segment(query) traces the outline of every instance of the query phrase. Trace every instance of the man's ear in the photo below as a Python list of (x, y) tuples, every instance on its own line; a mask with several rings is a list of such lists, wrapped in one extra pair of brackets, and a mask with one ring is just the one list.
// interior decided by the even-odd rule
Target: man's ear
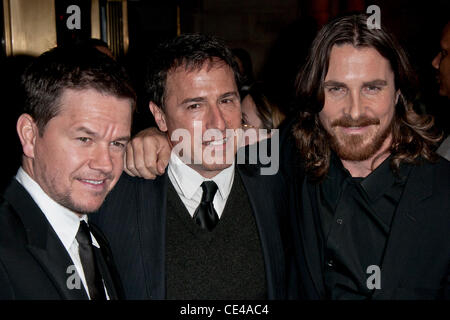
[(164, 113), (160, 107), (158, 107), (155, 103), (151, 102), (149, 104), (149, 108), (154, 117), (155, 121), (159, 128), (162, 132), (166, 132), (168, 129), (167, 130), (166, 118)]
[(35, 123), (33, 118), (29, 114), (23, 113), (18, 119), (17, 123), (16, 128), (19, 138), (21, 142), (24, 155), (30, 158), (34, 158), (34, 151), (36, 138), (39, 134), (37, 125)]

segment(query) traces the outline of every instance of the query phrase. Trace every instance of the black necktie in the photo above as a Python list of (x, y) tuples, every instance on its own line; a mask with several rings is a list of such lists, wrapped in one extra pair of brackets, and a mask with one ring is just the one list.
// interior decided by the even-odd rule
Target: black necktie
[(76, 239), (79, 245), (79, 252), (80, 258), (82, 265), (91, 300), (106, 300), (102, 279), (97, 266), (91, 237), (89, 227), (85, 221), (80, 221), (80, 226), (76, 235)]
[(213, 204), (213, 200), (218, 187), (214, 181), (204, 181), (201, 185), (203, 192), (201, 201), (195, 212), (193, 217), (197, 224), (204, 229), (211, 231), (217, 224), (219, 220), (217, 213), (214, 208)]

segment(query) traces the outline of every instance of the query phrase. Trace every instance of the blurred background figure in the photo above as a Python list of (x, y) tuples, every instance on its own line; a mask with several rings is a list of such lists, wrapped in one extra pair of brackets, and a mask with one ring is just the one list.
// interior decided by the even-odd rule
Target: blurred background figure
[(256, 82), (247, 90), (243, 91), (241, 96), (242, 102), (241, 101), (243, 124), (244, 128), (246, 127), (264, 129), (268, 129), (268, 130), (277, 128), (285, 118), (285, 116), (276, 104), (270, 102), (264, 93), (262, 83)]
[[(242, 126), (244, 130), (253, 130), (257, 129), (255, 135), (247, 133), (244, 142), (245, 145), (253, 144), (262, 139), (270, 138), (272, 133), (271, 130), (279, 127), (286, 117), (286, 116), (277, 105), (270, 101), (264, 93), (263, 86), (260, 82), (256, 82), (246, 90), (241, 91)], [(259, 129), (267, 129), (267, 135), (261, 135)]]
[(234, 55), (236, 63), (238, 64), (238, 68), (241, 76), (241, 90), (248, 90), (255, 80), (253, 69), (252, 60), (250, 55), (248, 51), (242, 48), (235, 48), (231, 50)]
[[(437, 70), (437, 79), (439, 86), (439, 93), (440, 95), (448, 98), (446, 108), (450, 107), (450, 58), (449, 54), (450, 48), (450, 21), (448, 21), (442, 32), (440, 43), (440, 51), (435, 57), (432, 62), (432, 66)], [(441, 155), (450, 161), (450, 138), (448, 135), (437, 151)]]

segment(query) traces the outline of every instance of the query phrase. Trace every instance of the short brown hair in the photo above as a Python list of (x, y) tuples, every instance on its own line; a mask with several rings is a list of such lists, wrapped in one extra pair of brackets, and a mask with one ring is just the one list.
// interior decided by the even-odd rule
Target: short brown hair
[(120, 98), (130, 99), (132, 109), (134, 110), (136, 98), (135, 92), (125, 71), (117, 62), (96, 49), (83, 46), (68, 46), (66, 47), (57, 47), (46, 52), (34, 60), (22, 75), (22, 84), (25, 96), (24, 112), (30, 114), (38, 126), (40, 134), (43, 134), (46, 124), (59, 113), (60, 105), (60, 99), (65, 89), (73, 89), (78, 90), (91, 89)]

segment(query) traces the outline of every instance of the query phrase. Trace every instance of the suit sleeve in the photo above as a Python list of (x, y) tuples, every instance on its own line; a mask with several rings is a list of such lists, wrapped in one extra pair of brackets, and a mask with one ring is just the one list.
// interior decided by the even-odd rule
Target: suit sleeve
[(14, 294), (8, 274), (5, 268), (1, 259), (0, 260), (0, 300), (10, 300), (14, 299)]
[(449, 264), (447, 274), (444, 285), (444, 297), (442, 297), (446, 300), (450, 300), (450, 262)]

